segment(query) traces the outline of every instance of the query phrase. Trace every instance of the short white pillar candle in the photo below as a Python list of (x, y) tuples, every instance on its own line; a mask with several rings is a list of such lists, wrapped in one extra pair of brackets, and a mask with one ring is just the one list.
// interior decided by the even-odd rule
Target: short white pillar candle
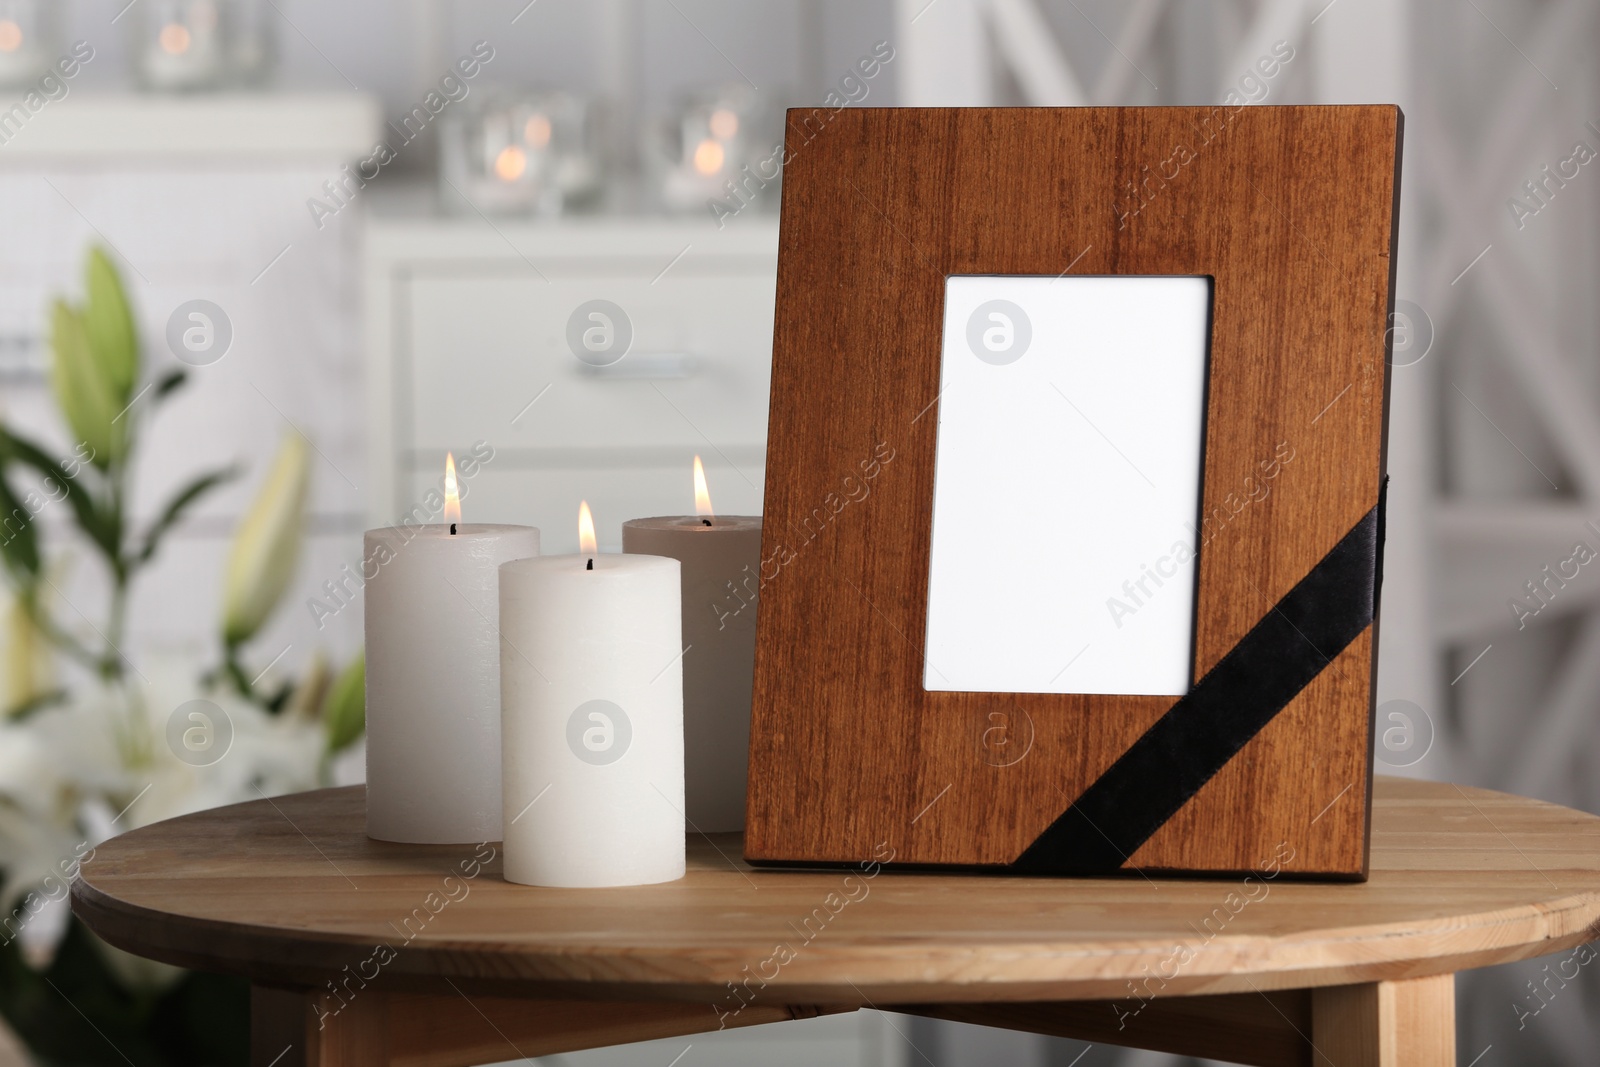
[(673, 557), (680, 562), (682, 587), (686, 814), (690, 830), (704, 833), (743, 831), (746, 798), (762, 525), (760, 516), (714, 516), (698, 455), (694, 465), (697, 515), (632, 519), (623, 524), (623, 552)]
[(503, 758), (504, 875), (508, 881), (545, 886), (590, 887), (647, 884), (678, 879), (685, 871), (682, 654), (679, 562), (673, 559), (640, 555), (600, 555), (594, 551), (591, 528), (579, 523), (585, 550), (578, 555), (524, 559), (505, 564), (500, 571), (500, 663)]
[(451, 526), (447, 523), (375, 529), (365, 533), (364, 567), (374, 568), (364, 590), (367, 746), (367, 834), (374, 839), (414, 843), (477, 843), (501, 839), (498, 595), (498, 569), (503, 562), (539, 554), (539, 531), (534, 527), (484, 524)]

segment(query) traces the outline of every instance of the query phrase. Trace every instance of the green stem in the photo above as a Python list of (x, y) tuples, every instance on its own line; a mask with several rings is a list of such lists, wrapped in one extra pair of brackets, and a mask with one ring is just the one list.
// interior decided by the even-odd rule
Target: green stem
[(146, 709), (144, 692), (126, 677), (118, 678), (115, 684), (124, 692), (124, 698), (118, 705), (126, 709), (124, 720), (116, 729), (119, 749), (124, 765), (131, 768), (148, 767), (153, 761), (154, 745)]
[(241, 697), (270, 714), (276, 714), (280, 709), (287, 695), (287, 689), (274, 694), (262, 693), (255, 685), (239, 657), (240, 644), (224, 641), (223, 660), (219, 667), (209, 676), (213, 679), (220, 678)]
[(253, 703), (260, 704), (261, 700), (256, 693), (253, 685), (238, 657), (239, 645), (228, 641), (224, 646), (224, 658), (221, 667), (222, 675), (240, 696)]
[(122, 460), (115, 460), (107, 468), (107, 487), (110, 505), (109, 512), (114, 518), (115, 537), (113, 547), (106, 552), (106, 563), (112, 579), (109, 608), (108, 628), (105, 638), (107, 647), (102, 658), (101, 675), (107, 682), (120, 682), (125, 676), (125, 658), (120, 650), (125, 638), (129, 588), (133, 569), (124, 553), (124, 509), (126, 500), (125, 485), (128, 467)]
[(107, 639), (108, 646), (101, 670), (106, 680), (119, 680), (124, 676), (125, 658), (120, 650), (125, 635), (128, 598), (129, 574), (120, 565), (114, 571)]

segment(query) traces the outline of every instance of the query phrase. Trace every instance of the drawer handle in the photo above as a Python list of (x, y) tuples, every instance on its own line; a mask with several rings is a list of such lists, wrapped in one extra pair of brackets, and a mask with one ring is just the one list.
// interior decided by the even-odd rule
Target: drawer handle
[(631, 379), (684, 379), (692, 376), (698, 366), (698, 360), (691, 354), (675, 352), (641, 352), (628, 355), (615, 363), (604, 366), (596, 366), (578, 363), (578, 371), (583, 377), (614, 380)]

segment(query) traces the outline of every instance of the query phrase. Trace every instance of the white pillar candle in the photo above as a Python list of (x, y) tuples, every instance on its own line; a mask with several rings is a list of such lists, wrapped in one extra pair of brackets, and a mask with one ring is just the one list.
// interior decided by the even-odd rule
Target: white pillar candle
[[(449, 519), (460, 517), (446, 502), (446, 523), (406, 525), (367, 531), (363, 558), (366, 665), (367, 781), (367, 833), (374, 839), (415, 843), (474, 843), (501, 839), (498, 599), (498, 568), (506, 561), (539, 554), (539, 531), (534, 527), (484, 524), (450, 526)], [(446, 479), (447, 491), (454, 493), (453, 465)]]
[(646, 884), (678, 879), (686, 871), (683, 798), (682, 672), (679, 563), (656, 556), (595, 554), (591, 539), (580, 555), (518, 560), (500, 570), (501, 689), (504, 810), (504, 874), (508, 881), (545, 886), (588, 887)]
[(712, 515), (699, 460), (696, 456), (697, 516), (640, 518), (623, 523), (623, 551), (676, 558), (681, 563), (684, 699), (686, 815), (690, 830), (703, 833), (743, 831), (744, 822), (755, 645), (755, 619), (761, 544), (761, 517)]

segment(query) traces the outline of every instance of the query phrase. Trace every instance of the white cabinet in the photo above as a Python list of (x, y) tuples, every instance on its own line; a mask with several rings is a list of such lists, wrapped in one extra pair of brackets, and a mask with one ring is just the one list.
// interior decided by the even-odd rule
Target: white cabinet
[[(691, 457), (703, 456), (716, 508), (727, 514), (761, 512), (777, 244), (776, 223), (764, 219), (719, 230), (705, 221), (589, 219), (528, 223), (466, 219), (411, 221), (376, 217), (370, 225), (367, 279), (371, 455), (378, 475), (369, 497), (371, 524), (390, 523), (439, 481), (447, 449), (460, 455), (481, 440), (493, 448), (494, 457), (470, 484), (463, 504), (465, 520), (538, 524), (549, 553), (575, 550), (578, 500), (591, 502), (603, 547), (618, 547), (621, 521), (635, 516), (692, 512)], [(578, 327), (632, 335), (625, 355), (604, 367), (576, 355), (568, 324), (584, 306), (599, 299), (616, 306), (603, 321), (580, 315)]]

